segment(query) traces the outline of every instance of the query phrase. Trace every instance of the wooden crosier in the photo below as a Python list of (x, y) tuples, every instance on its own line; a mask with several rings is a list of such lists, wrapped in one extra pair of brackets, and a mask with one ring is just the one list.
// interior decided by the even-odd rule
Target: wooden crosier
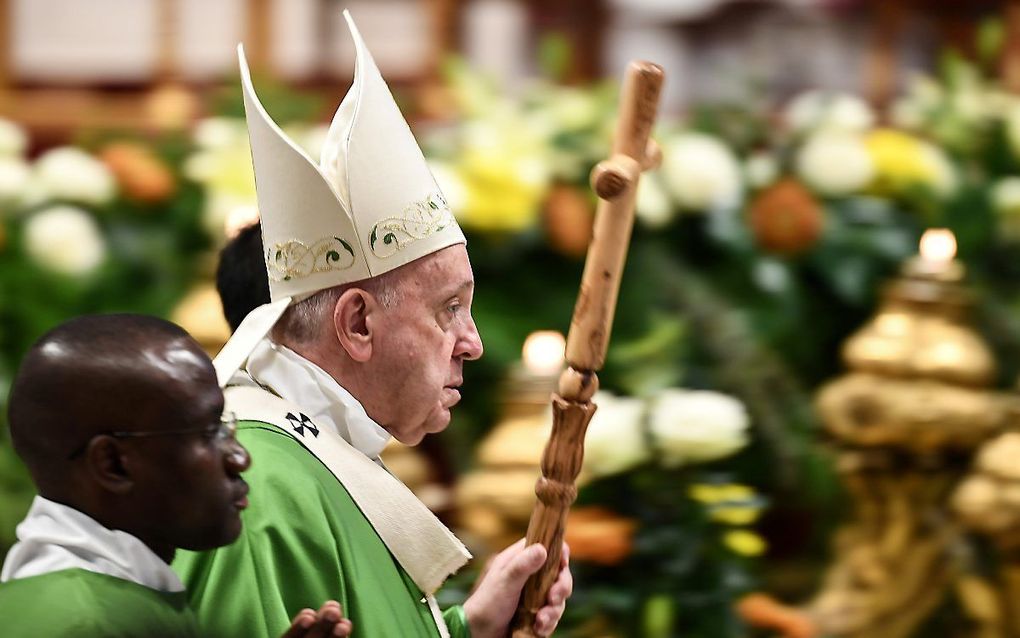
[(527, 534), (527, 544), (542, 543), (548, 550), (546, 564), (526, 583), (514, 625), (513, 638), (532, 637), (536, 613), (542, 606), (559, 572), (564, 526), (568, 509), (576, 497), (575, 481), (581, 468), (585, 431), (596, 408), (591, 399), (598, 387), (597, 371), (603, 366), (612, 325), (620, 281), (632, 228), (637, 185), (642, 170), (658, 166), (662, 154), (649, 136), (655, 120), (663, 76), (662, 68), (649, 62), (631, 62), (626, 72), (611, 157), (597, 165), (591, 175), (592, 186), (600, 198), (596, 213), (594, 228), (566, 346), (567, 368), (559, 378), (558, 393), (553, 394), (553, 428), (542, 458), (542, 476), (536, 483), (537, 502), (531, 517)]

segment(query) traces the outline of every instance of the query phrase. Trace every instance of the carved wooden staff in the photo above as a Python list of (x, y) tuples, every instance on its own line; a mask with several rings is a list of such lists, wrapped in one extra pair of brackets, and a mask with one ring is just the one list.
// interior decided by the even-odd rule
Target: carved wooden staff
[(663, 74), (662, 68), (649, 62), (631, 62), (626, 72), (611, 158), (597, 164), (591, 175), (591, 183), (600, 198), (578, 298), (573, 315), (566, 348), (567, 368), (559, 379), (558, 392), (552, 395), (554, 417), (552, 432), (541, 462), (542, 476), (536, 483), (537, 503), (531, 517), (527, 534), (527, 544), (542, 543), (548, 551), (546, 564), (526, 584), (514, 625), (513, 638), (531, 638), (536, 613), (542, 606), (558, 574), (566, 515), (576, 496), (575, 480), (581, 468), (585, 431), (596, 408), (591, 399), (598, 387), (597, 371), (603, 366), (612, 325), (620, 281), (632, 228), (637, 185), (642, 170), (657, 166), (662, 157), (659, 148), (648, 138), (655, 120)]

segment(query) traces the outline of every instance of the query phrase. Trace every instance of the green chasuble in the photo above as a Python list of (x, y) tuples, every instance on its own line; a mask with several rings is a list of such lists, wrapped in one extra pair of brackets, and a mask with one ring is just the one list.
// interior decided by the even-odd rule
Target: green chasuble
[(188, 605), (185, 592), (162, 592), (122, 579), (77, 568), (71, 568), (36, 576), (17, 579), (0, 584), (0, 635), (10, 638), (196, 638), (199, 634), (195, 617)]
[[(277, 638), (289, 627), (291, 619), (304, 607), (316, 609), (327, 600), (338, 599), (357, 636), (406, 638), (440, 636), (423, 593), (398, 564), (338, 479), (293, 437), (272, 425), (248, 420), (239, 424), (238, 439), (250, 452), (253, 466), (243, 476), (250, 485), (250, 505), (243, 513), (243, 532), (237, 541), (229, 546), (201, 553), (179, 551), (173, 566), (184, 582), (204, 634), (221, 638)], [(443, 615), (453, 638), (470, 636), (461, 606), (448, 609)]]

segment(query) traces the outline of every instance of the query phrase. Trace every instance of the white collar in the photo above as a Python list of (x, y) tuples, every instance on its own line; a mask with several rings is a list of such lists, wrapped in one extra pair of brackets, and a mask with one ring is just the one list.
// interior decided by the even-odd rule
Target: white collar
[(89, 516), (71, 507), (36, 496), (26, 518), (16, 527), (18, 541), (10, 550), (0, 572), (0, 582), (40, 575), (65, 569), (78, 568), (119, 578), (156, 590), (168, 592), (184, 592), (184, 585), (170, 567), (139, 539), (123, 531), (108, 529)]
[(350, 444), (371, 459), (376, 460), (392, 436), (368, 415), (361, 403), (326, 372), (317, 365), (284, 346), (264, 338), (250, 354), (245, 370), (257, 384), (267, 388), (282, 398), (295, 404), (317, 425), (330, 427)]

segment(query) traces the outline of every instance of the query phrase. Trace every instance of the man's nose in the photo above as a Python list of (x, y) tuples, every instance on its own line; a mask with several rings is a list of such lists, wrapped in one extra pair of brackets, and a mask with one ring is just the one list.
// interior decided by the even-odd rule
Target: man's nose
[(247, 470), (251, 464), (251, 459), (250, 455), (244, 446), (235, 438), (231, 438), (225, 442), (224, 453), (224, 464), (229, 474), (239, 474)]
[(480, 335), (472, 317), (465, 328), (465, 331), (458, 343), (458, 349), (455, 355), (467, 360), (477, 360), (483, 355), (483, 347)]

